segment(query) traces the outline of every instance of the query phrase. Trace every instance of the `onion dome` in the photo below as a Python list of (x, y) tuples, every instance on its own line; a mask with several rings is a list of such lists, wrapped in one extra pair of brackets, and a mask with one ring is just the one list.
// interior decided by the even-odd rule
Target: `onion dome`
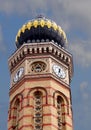
[(54, 21), (47, 19), (46, 18), (42, 16), (38, 16), (37, 18), (30, 21), (29, 21), (22, 26), (19, 30), (16, 36), (16, 42), (15, 40), (16, 44), (17, 48), (18, 48), (25, 43), (27, 43), (31, 44), (33, 42), (41, 42), (50, 41), (54, 41), (54, 43), (56, 43), (62, 47), (65, 47), (67, 42), (66, 36), (65, 33), (60, 26), (57, 25)]

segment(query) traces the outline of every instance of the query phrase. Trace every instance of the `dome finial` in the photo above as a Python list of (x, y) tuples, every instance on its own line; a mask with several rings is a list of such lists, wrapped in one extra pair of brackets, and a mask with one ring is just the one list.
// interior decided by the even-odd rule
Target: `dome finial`
[(42, 15), (41, 14), (39, 15), (34, 19), (23, 25), (21, 29), (19, 29), (19, 30), (16, 37), (16, 45), (18, 49), (23, 43), (29, 43), (29, 41), (31, 41), (30, 44), (34, 39), (37, 43), (37, 41), (42, 41), (43, 38), (45, 42), (47, 38), (50, 42), (51, 41), (53, 40), (55, 44), (57, 42), (61, 47), (65, 47), (65, 46), (67, 42), (66, 34), (65, 33), (59, 25), (58, 25), (53, 21), (49, 19), (47, 19)]
[(35, 17), (37, 18), (41, 18), (44, 19), (45, 18), (43, 14), (39, 14)]

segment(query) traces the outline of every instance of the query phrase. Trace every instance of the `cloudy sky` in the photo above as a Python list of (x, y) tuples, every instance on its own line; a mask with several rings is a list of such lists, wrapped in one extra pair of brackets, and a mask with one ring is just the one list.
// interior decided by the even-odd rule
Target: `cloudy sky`
[(0, 76), (0, 89), (1, 87), (0, 94), (0, 130), (7, 130), (7, 116), (8, 110), (9, 96), (8, 96), (10, 84), (10, 76), (8, 66), (8, 59), (11, 55), (16, 49), (15, 42), (15, 37), (19, 28), (25, 23), (29, 20), (35, 18), (38, 14), (42, 14), (46, 17), (53, 20), (63, 28), (66, 33), (68, 41), (68, 50), (73, 54), (74, 64), (74, 73), (71, 85), (72, 94), (74, 125), (74, 130), (86, 130), (91, 129), (91, 76), (90, 78), (91, 72), (91, 0), (24, 0), (0, 0)]

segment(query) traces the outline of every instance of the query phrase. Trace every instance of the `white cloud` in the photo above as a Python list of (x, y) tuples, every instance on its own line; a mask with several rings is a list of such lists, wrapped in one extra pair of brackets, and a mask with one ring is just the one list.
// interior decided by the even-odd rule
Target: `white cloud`
[(84, 102), (85, 104), (86, 100), (88, 103), (89, 94), (88, 90), (89, 90), (88, 86), (88, 82), (87, 81), (83, 81), (80, 85), (81, 95)]
[(75, 62), (75, 63), (80, 64), (80, 66), (86, 67), (90, 67), (91, 65), (91, 44), (89, 40), (89, 42), (87, 41), (80, 41), (82, 42), (78, 41), (77, 42), (70, 45), (70, 49), (73, 55)]
[(66, 17), (71, 15), (74, 16), (75, 14), (79, 14), (79, 15), (87, 17), (91, 19), (90, 15), (91, 7), (90, 9), (91, 1), (89, 0), (75, 0), (77, 1), (69, 0), (49, 0), (51, 1), (47, 0), (37, 0), (39, 1), (33, 0), (25, 0), (27, 1), (18, 0), (14, 1), (10, 0), (6, 1), (8, 0), (0, 0), (0, 10), (4, 12), (9, 14), (13, 13), (24, 14), (28, 15), (32, 13), (32, 11), (36, 11), (36, 12), (40, 9), (42, 9), (43, 12), (46, 11), (50, 10), (52, 12), (48, 12), (54, 14), (56, 16), (57, 14), (58, 18), (61, 18), (61, 16), (65, 17), (66, 15)]
[(91, 24), (91, 16), (90, 14), (91, 10), (90, 6), (91, 4), (91, 0), (75, 0), (77, 1), (69, 0), (49, 0), (25, 0), (27, 1), (17, 0), (14, 1), (10, 0), (0, 0), (0, 11), (5, 13), (8, 14), (15, 14), (25, 16), (23, 15), (30, 16), (34, 16), (38, 14), (39, 13), (44, 13), (46, 15), (52, 16), (54, 20), (58, 21), (58, 23), (62, 25), (65, 29), (65, 30), (68, 29), (72, 28), (74, 26), (80, 26), (80, 25), (86, 29), (87, 27), (90, 30), (88, 27), (89, 26), (91, 28), (89, 25)]
[(76, 99), (80, 99), (75, 102), (74, 103), (74, 107), (75, 113), (72, 113), (75, 115), (76, 119), (75, 120), (75, 124), (76, 126), (74, 127), (78, 128), (82, 128), (84, 130), (91, 128), (90, 127), (91, 118), (90, 120), (91, 116), (91, 95), (90, 97), (91, 93), (89, 90), (90, 90), (90, 85), (88, 81), (85, 81), (81, 82), (79, 86), (80, 86), (80, 95), (76, 93), (76, 95), (78, 98)]
[(87, 88), (88, 84), (88, 82), (84, 81), (80, 84), (80, 86), (81, 90), (85, 90)]
[[(42, 13), (46, 16), (51, 16), (51, 20), (52, 19), (62, 26), (62, 27), (70, 37), (69, 42), (71, 42), (70, 40), (76, 41), (77, 38), (79, 38), (81, 42), (80, 43), (76, 43), (80, 41), (78, 41), (72, 44), (71, 47), (72, 53), (73, 53), (77, 63), (80, 63), (80, 65), (86, 67), (91, 66), (91, 51), (90, 53), (91, 47), (91, 9), (90, 4), (91, 6), (91, 0), (53, 0), (25, 0), (27, 1), (17, 0), (14, 1), (10, 0), (0, 0), (0, 11), (6, 13), (4, 14), (10, 15), (15, 14), (28, 17), (31, 16), (35, 17), (38, 13)], [(86, 40), (86, 42), (82, 42), (84, 41), (85, 38)], [(83, 37), (81, 36), (84, 35)], [(72, 34), (73, 32), (73, 36)]]
[(35, 14), (35, 13), (37, 9), (41, 9), (48, 10), (46, 8), (47, 6), (47, 4), (46, 6), (47, 2), (42, 0), (37, 0), (39, 1), (33, 0), (25, 0), (27, 1), (18, 0), (14, 1), (10, 0), (6, 1), (8, 0), (4, 0), (2, 1), (0, 0), (1, 1), (0, 4), (0, 10), (6, 13), (7, 14), (12, 14), (16, 13), (22, 15), (26, 14), (27, 15)]

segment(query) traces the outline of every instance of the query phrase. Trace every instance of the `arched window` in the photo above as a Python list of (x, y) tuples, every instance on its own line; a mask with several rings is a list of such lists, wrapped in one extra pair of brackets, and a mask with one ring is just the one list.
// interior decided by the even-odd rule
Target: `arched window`
[(60, 95), (59, 97), (58, 95), (57, 100), (57, 118), (58, 126), (58, 130), (62, 130), (63, 128), (63, 114), (62, 116), (63, 110), (62, 106), (63, 102), (63, 100)]
[(20, 103), (19, 99), (17, 99), (15, 103), (14, 110), (14, 115), (13, 126), (13, 130), (18, 130), (19, 120), (19, 115)]
[(38, 91), (34, 93), (34, 130), (42, 130), (42, 114), (43, 116), (42, 111), (42, 93), (39, 91)]

